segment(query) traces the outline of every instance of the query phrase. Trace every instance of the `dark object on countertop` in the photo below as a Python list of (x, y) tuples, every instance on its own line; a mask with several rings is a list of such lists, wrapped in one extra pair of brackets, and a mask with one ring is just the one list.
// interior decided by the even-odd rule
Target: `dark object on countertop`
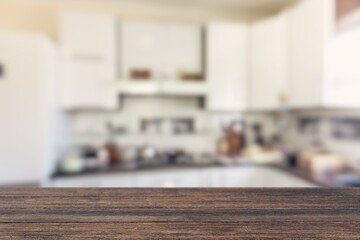
[(166, 155), (166, 163), (170, 165), (176, 165), (174, 164), (183, 165), (190, 165), (194, 164), (194, 159), (192, 155), (187, 153), (183, 150), (179, 149), (175, 149), (171, 150), (168, 150), (165, 155)]
[(258, 145), (262, 147), (266, 146), (266, 142), (262, 132), (263, 130), (262, 125), (258, 123), (254, 123), (256, 124), (253, 124), (252, 128), (254, 133), (255, 139), (255, 141), (254, 139), (256, 145)]
[(116, 165), (120, 159), (120, 155), (118, 147), (115, 143), (109, 142), (104, 146), (104, 147), (108, 154), (108, 157), (110, 165)]
[(60, 237), (64, 239), (80, 239), (85, 237), (93, 239), (211, 239), (217, 238), (229, 239), (360, 239), (359, 227), (360, 223), (360, 189), (235, 189), (200, 189), (61, 189), (43, 189), (0, 189), (1, 221), (1, 238), (18, 239), (56, 239)]
[(235, 120), (237, 121), (233, 121), (227, 126), (222, 126), (224, 133), (225, 136), (218, 141), (217, 146), (218, 154), (222, 155), (223, 156), (236, 156), (240, 154), (242, 150), (246, 147), (246, 140), (244, 132), (244, 123), (241, 121), (239, 121)]
[(296, 168), (298, 165), (298, 155), (295, 153), (289, 153), (285, 155), (287, 156), (286, 157), (288, 164), (288, 166), (292, 168)]
[(175, 164), (177, 164), (180, 157), (184, 156), (186, 154), (183, 151), (175, 149), (176, 150), (168, 150), (166, 154), (167, 158), (167, 162), (172, 165)]
[(160, 166), (166, 165), (167, 161), (166, 154), (159, 151), (156, 147), (147, 145), (148, 146), (144, 146), (139, 149), (139, 154), (137, 160), (137, 167), (141, 169), (142, 168), (152, 168)]
[(95, 148), (91, 146), (84, 146), (83, 148), (82, 146), (81, 153), (81, 157), (85, 159), (96, 158), (97, 158), (98, 150)]
[(134, 80), (149, 80), (152, 76), (151, 71), (148, 69), (132, 69), (130, 73), (130, 78)]
[(176, 162), (178, 155), (176, 152), (168, 152), (167, 155), (168, 163), (171, 164), (176, 164)]
[(360, 174), (343, 174), (338, 176), (337, 176), (335, 181), (337, 186), (346, 187), (360, 187)]
[(230, 151), (230, 155), (236, 155), (240, 154), (240, 152), (243, 147), (243, 145), (242, 138), (239, 132), (238, 132), (233, 128), (231, 128), (228, 137)]

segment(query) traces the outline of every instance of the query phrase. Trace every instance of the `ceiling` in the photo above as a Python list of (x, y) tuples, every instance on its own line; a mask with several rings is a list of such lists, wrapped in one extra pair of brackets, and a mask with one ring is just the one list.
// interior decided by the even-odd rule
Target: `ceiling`
[(138, 13), (138, 15), (149, 13), (146, 15), (159, 15), (158, 13), (170, 15), (176, 18), (177, 15), (192, 15), (191, 19), (200, 18), (198, 19), (209, 18), (224, 18), (248, 20), (255, 20), (275, 13), (282, 8), (301, 0), (75, 0), (61, 0), (6, 0), (9, 2), (19, 2), (23, 4), (43, 3), (61, 6), (68, 6), (74, 8), (74, 6), (80, 6), (84, 8), (92, 8), (87, 6), (93, 6), (98, 5), (100, 9), (112, 10), (116, 12), (122, 11), (122, 13)]
[(278, 9), (297, 1), (299, 0), (116, 0), (122, 2), (126, 2), (130, 1), (133, 3), (137, 3), (145, 5), (159, 6), (170, 7), (193, 8), (207, 10), (211, 10), (235, 12), (246, 15), (255, 15), (264, 14), (278, 10)]

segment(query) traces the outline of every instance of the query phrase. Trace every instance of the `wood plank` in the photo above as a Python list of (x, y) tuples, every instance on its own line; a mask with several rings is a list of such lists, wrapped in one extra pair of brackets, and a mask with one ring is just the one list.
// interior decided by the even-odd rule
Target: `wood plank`
[(11, 237), (17, 239), (132, 239), (166, 239), (180, 238), (184, 239), (279, 238), (293, 238), (360, 239), (360, 189), (312, 189), (307, 189), (31, 189), (8, 189), (0, 190), (0, 239)]

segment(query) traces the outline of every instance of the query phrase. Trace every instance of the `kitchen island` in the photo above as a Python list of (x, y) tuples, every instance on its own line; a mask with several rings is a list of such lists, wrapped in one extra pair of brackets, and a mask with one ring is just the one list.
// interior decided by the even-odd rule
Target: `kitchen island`
[(32, 189), (0, 190), (0, 238), (23, 239), (240, 239), (288, 238), (295, 239), (360, 239), (360, 189), (237, 189), (231, 189)]

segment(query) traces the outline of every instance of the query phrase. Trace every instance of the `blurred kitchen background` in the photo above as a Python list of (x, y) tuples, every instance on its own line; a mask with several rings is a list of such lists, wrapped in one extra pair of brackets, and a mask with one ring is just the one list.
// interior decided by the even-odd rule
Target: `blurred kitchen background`
[(72, 0), (0, 0), (0, 186), (83, 187), (355, 187), (360, 186), (360, 1), (355, 0)]

